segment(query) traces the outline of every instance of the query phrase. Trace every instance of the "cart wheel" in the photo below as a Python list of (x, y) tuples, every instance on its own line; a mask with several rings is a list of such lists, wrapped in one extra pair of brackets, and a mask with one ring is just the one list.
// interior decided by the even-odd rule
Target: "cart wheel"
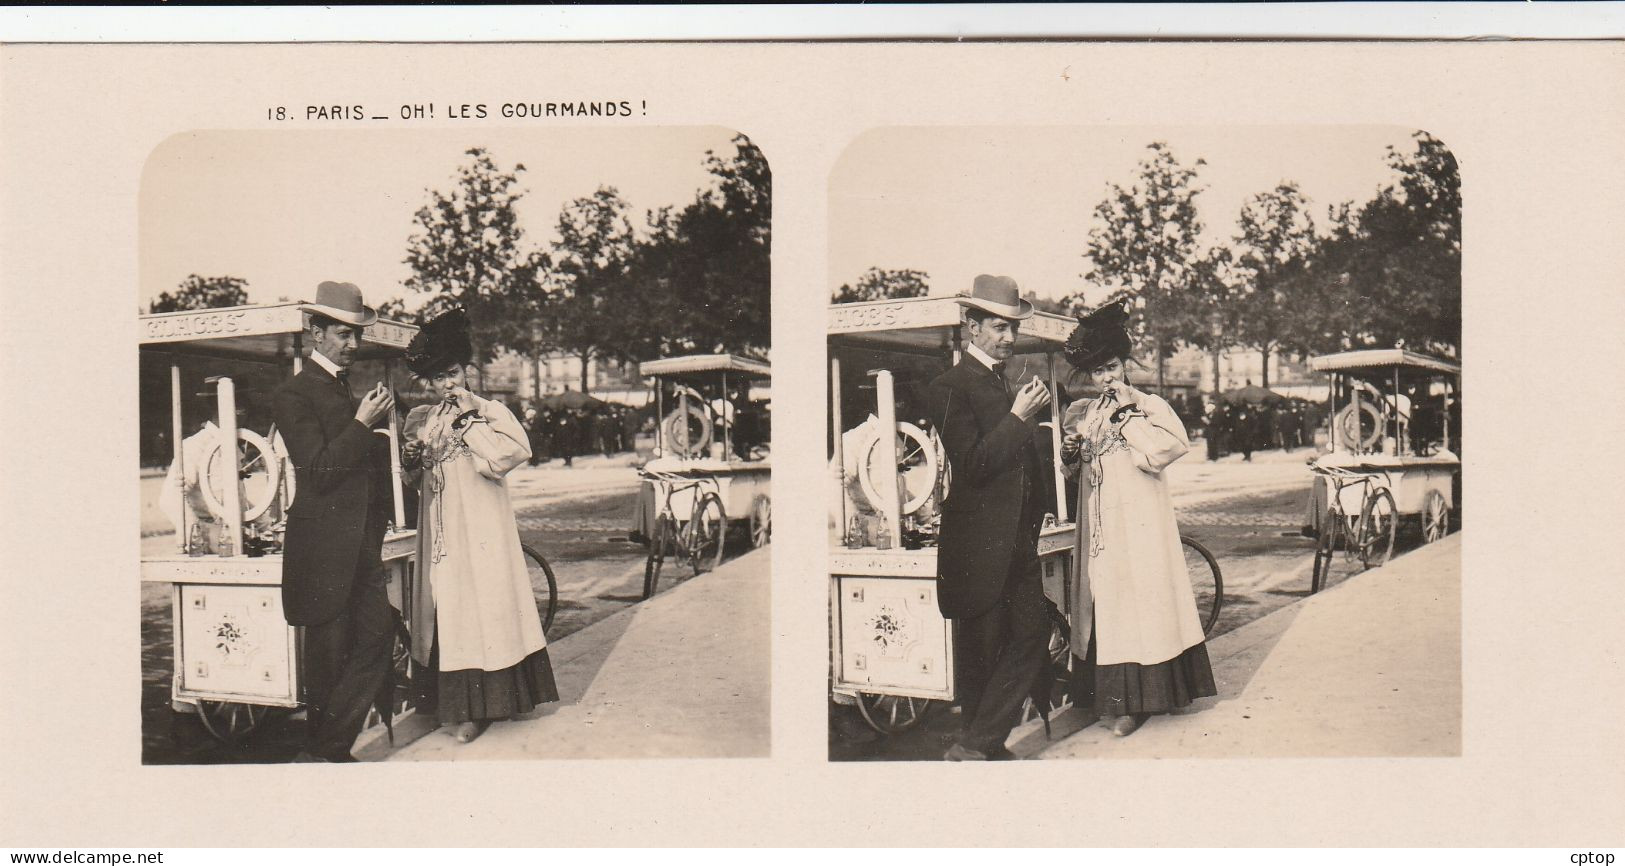
[[(558, 606), (558, 591), (555, 575), (546, 559), (537, 551), (528, 545), (521, 544), (533, 592), (538, 596), (538, 605), (544, 633), (551, 629)], [(545, 585), (546, 596), (545, 601), (540, 598)]]
[(643, 590), (643, 599), (647, 600), (655, 594), (661, 569), (669, 546), (675, 537), (676, 530), (670, 517), (663, 514), (657, 518), (646, 562)]
[(759, 494), (753, 499), (749, 518), (750, 536), (752, 548), (759, 548), (769, 543), (771, 528), (771, 509), (769, 496)]
[(878, 508), (881, 501), (879, 492), (886, 483), (895, 483), (901, 478), (901, 514), (912, 514), (924, 505), (940, 486), (943, 464), (932, 437), (918, 426), (905, 422), (897, 422), (896, 466), (893, 470), (877, 464), (880, 437), (876, 436), (865, 445), (859, 444), (858, 480), (860, 488), (867, 500)]
[(1181, 536), (1182, 549), (1204, 635), (1211, 635), (1216, 624), (1223, 604), (1223, 588), (1221, 571), (1214, 555), (1192, 537)]
[[(686, 419), (680, 408), (672, 409), (662, 421), (663, 441), (670, 452), (676, 456), (690, 458), (700, 457), (707, 453), (714, 434), (712, 421), (702, 408), (703, 404), (689, 403)], [(686, 451), (683, 446), (686, 441)]]
[(876, 694), (860, 692), (857, 695), (859, 711), (866, 723), (877, 732), (888, 735), (900, 733), (915, 727), (923, 718), (930, 701), (923, 698)]
[(1441, 539), (1449, 532), (1449, 508), (1443, 495), (1438, 490), (1430, 490), (1424, 500), (1422, 515), (1422, 534), (1424, 543), (1431, 543)]
[(1392, 495), (1388, 490), (1379, 490), (1368, 499), (1362, 516), (1359, 548), (1362, 564), (1367, 568), (1384, 565), (1391, 556), (1397, 531), (1398, 515)]
[[(247, 524), (263, 515), (277, 499), (282, 463), (268, 439), (251, 430), (239, 429), (236, 453), (237, 479), (243, 481), (242, 521)], [(225, 485), (233, 480), (222, 464), (223, 443), (218, 442), (203, 456), (198, 488), (209, 511), (221, 520), (229, 520), (224, 504)]]
[(198, 700), (198, 715), (208, 733), (221, 743), (229, 746), (239, 744), (261, 724), (268, 711), (268, 707), (241, 703)]
[(697, 500), (687, 528), (690, 563), (696, 576), (719, 565), (723, 557), (727, 521), (720, 498), (714, 493), (707, 493)]
[(1345, 532), (1344, 523), (1339, 514), (1331, 513), (1323, 522), (1317, 543), (1312, 572), (1311, 595), (1328, 586), (1335, 547)]

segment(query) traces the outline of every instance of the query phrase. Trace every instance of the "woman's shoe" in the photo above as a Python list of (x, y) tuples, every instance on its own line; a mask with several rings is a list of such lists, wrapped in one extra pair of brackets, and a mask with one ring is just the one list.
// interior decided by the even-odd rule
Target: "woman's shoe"
[(475, 720), (460, 723), (453, 733), (454, 738), (460, 743), (466, 744), (479, 737), (490, 725), (490, 721), (480, 720)]
[(1123, 715), (1112, 724), (1111, 730), (1114, 735), (1120, 737), (1128, 736), (1140, 728), (1150, 715), (1146, 713)]

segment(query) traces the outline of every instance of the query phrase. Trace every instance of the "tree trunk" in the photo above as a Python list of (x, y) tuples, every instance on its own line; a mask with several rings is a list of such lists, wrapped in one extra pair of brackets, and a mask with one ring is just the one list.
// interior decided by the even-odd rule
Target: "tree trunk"
[(1212, 393), (1216, 402), (1222, 390), (1221, 371), (1221, 359), (1222, 351), (1217, 342), (1215, 342), (1214, 347), (1210, 350), (1212, 367), (1213, 383)]
[(1261, 347), (1262, 362), (1261, 369), (1261, 387), (1269, 389), (1269, 364), (1271, 353), (1271, 349), (1268, 343)]
[(531, 359), (533, 366), (534, 375), (533, 380), (533, 398), (539, 404), (543, 396), (542, 373), (542, 359), (540, 355), (533, 355)]
[(591, 357), (591, 353), (583, 351), (580, 355), (581, 366), (580, 371), (580, 389), (583, 394), (589, 393), (589, 378), (588, 374)]
[(1165, 371), (1165, 355), (1161, 339), (1157, 339), (1155, 348), (1157, 371), (1157, 394), (1166, 398)]

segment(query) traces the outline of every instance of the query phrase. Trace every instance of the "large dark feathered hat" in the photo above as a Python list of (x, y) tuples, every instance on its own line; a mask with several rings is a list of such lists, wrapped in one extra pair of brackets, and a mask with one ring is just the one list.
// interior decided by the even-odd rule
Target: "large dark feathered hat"
[(1084, 316), (1079, 317), (1077, 326), (1067, 340), (1063, 352), (1065, 360), (1075, 369), (1086, 372), (1111, 359), (1129, 357), (1132, 352), (1132, 341), (1127, 330), (1129, 315), (1129, 300), (1125, 298), (1105, 304)]
[(427, 378), (456, 364), (466, 365), (472, 361), (472, 348), (469, 319), (462, 309), (447, 312), (424, 324), (411, 341), (406, 351), (405, 363), (414, 375)]

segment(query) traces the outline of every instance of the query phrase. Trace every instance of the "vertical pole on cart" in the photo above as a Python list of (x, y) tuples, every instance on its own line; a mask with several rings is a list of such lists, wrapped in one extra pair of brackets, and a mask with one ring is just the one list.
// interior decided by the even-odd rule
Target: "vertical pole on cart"
[[(396, 410), (392, 407), (388, 414), (388, 436), (390, 447), (390, 466), (394, 525), (397, 530), (405, 529), (405, 518), (403, 492), (402, 488), (403, 480), (400, 451), (399, 424)], [(390, 379), (391, 365), (385, 364), (385, 380), (394, 398), (394, 391)]]
[(654, 381), (654, 393), (656, 409), (655, 440), (656, 457), (663, 456), (670, 450), (664, 440), (666, 435), (665, 426), (665, 415), (663, 407), (663, 383), (657, 377)]
[(293, 336), (293, 348), (292, 357), (294, 374), (297, 375), (302, 372), (303, 361), (302, 346), (302, 332), (296, 332)]
[(1339, 377), (1337, 373), (1331, 372), (1330, 377), (1328, 424), (1328, 450), (1335, 453), (1337, 449), (1337, 406), (1336, 399)]
[(843, 430), (841, 391), (840, 361), (832, 352), (830, 357), (831, 429), (833, 440), (833, 451), (836, 476), (839, 483), (839, 521), (836, 527), (844, 540), (847, 532), (846, 493), (846, 479), (844, 471)]
[(884, 470), (877, 486), (881, 501), (879, 505), (886, 523), (885, 530), (892, 535), (892, 549), (900, 549), (903, 541), (901, 527), (901, 504), (898, 486), (897, 433), (893, 375), (888, 370), (879, 370), (875, 372), (877, 388), (877, 412), (880, 434), (876, 449), (877, 458)]
[(1056, 497), (1056, 517), (1059, 524), (1068, 522), (1069, 504), (1065, 493), (1066, 489), (1061, 456), (1061, 444), (1064, 433), (1062, 422), (1063, 408), (1061, 404), (1055, 368), (1055, 354), (1051, 351), (1047, 356), (1051, 400), (1051, 411), (1053, 428), (1051, 437), (1052, 447), (1052, 466)]
[(1443, 448), (1450, 451), (1450, 425), (1449, 412), (1451, 388), (1451, 382), (1446, 378), (1442, 383), (1442, 404), (1441, 408), (1443, 421)]
[(190, 535), (190, 530), (187, 519), (191, 509), (188, 503), (186, 493), (183, 439), (184, 429), (182, 414), (181, 372), (178, 364), (171, 364), (172, 440), (177, 483), (181, 506), (180, 511), (180, 523), (177, 534), (179, 550), (183, 553), (187, 552)]
[(723, 459), (728, 460), (732, 454), (732, 444), (733, 422), (738, 416), (738, 407), (733, 405), (729, 398), (729, 393), (727, 385), (727, 373), (725, 368), (721, 375), (722, 392), (721, 397), (721, 411), (726, 417), (732, 409), (732, 416), (721, 419), (727, 423), (723, 431)]
[(679, 414), (680, 426), (679, 443), (680, 455), (684, 457), (692, 456), (690, 452), (689, 419), (689, 408), (688, 391), (685, 387), (678, 390), (679, 402)]
[(1394, 419), (1395, 455), (1403, 455), (1405, 451), (1404, 435), (1401, 427), (1400, 406), (1400, 396), (1399, 368), (1396, 364), (1393, 371), (1394, 401), (1393, 411)]
[(218, 422), (221, 437), (220, 450), (224, 474), (222, 479), (224, 491), (223, 502), (229, 540), (228, 544), (221, 547), (220, 554), (228, 556), (234, 555), (241, 550), (243, 535), (243, 516), (240, 473), (237, 449), (238, 432), (237, 428), (234, 383), (229, 377), (220, 377), (217, 386)]

